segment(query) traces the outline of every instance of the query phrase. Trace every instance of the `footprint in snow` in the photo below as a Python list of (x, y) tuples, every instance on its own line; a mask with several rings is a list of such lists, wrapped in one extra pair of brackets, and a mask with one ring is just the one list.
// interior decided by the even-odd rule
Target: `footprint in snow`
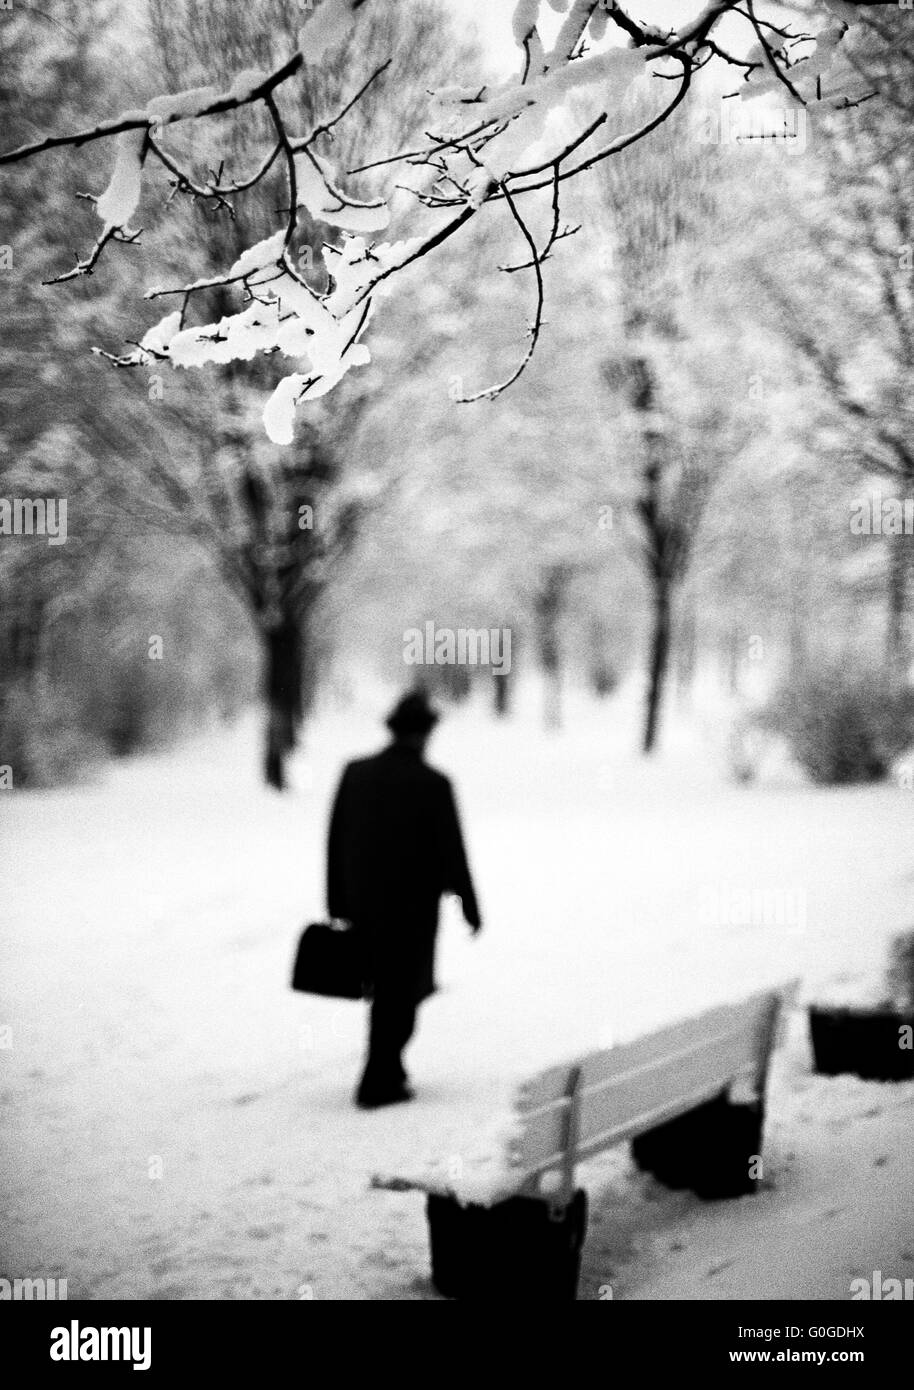
[(245, 1234), (250, 1238), (258, 1240), (267, 1240), (276, 1235), (284, 1231), (285, 1228), (280, 1222), (272, 1225), (255, 1225), (247, 1228)]

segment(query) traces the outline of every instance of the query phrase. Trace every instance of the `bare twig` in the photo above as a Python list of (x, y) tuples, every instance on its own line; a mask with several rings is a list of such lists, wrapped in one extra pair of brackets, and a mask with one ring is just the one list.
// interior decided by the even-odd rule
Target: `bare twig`
[(299, 212), (295, 152), (273, 94), (269, 93), (265, 99), (276, 133), (286, 161), (289, 204), (284, 242), (285, 248), (290, 245), (297, 229)]
[(388, 58), (385, 62), (375, 69), (362, 86), (340, 111), (336, 116), (326, 122), (320, 124), (313, 130), (309, 136), (292, 142), (293, 146), (296, 150), (308, 148), (320, 135), (331, 133), (333, 129), (355, 106), (374, 83), (391, 65), (392, 59)]
[(82, 259), (76, 256), (76, 263), (72, 269), (42, 282), (46, 286), (63, 283), (80, 277), (92, 275), (106, 245), (113, 241), (135, 245), (142, 233), (142, 228), (132, 232), (127, 229), (107, 227), (95, 243), (89, 256)]
[[(550, 234), (546, 244), (538, 256), (539, 265), (543, 263), (549, 258), (553, 246), (559, 241), (575, 235), (581, 230), (580, 226), (560, 228), (560, 184), (558, 167), (556, 167), (553, 185), (553, 196), (552, 203), (553, 219)], [(532, 260), (512, 265), (499, 265), (499, 270), (505, 273), (514, 273), (518, 271), (535, 267), (537, 261)]]
[(510, 210), (530, 249), (536, 279), (537, 301), (534, 321), (529, 331), (530, 339), (528, 348), (518, 366), (510, 376), (501, 383), (469, 396), (460, 396), (456, 398), (458, 404), (472, 403), (484, 399), (493, 400), (517, 381), (525, 370), (534, 355), (542, 327), (545, 295), (541, 264), (535, 241), (520, 214), (506, 182), (502, 182), (502, 189)]

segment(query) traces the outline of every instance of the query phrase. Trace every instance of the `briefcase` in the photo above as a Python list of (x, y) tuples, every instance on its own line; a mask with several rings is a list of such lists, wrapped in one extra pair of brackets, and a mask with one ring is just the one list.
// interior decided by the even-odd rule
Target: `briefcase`
[(369, 996), (370, 986), (367, 976), (367, 959), (362, 935), (355, 927), (337, 928), (325, 923), (312, 923), (305, 928), (300, 938), (293, 969), (291, 987), (298, 991), (337, 998), (360, 999)]

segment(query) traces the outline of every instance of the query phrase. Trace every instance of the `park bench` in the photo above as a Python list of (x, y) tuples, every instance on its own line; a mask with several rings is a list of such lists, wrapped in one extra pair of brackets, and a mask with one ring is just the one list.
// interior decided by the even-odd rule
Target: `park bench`
[(433, 1282), (441, 1294), (461, 1298), (518, 1297), (575, 1298), (587, 1217), (587, 1194), (575, 1186), (575, 1164), (628, 1140), (637, 1165), (671, 1187), (688, 1187), (707, 1199), (752, 1193), (759, 1179), (766, 1076), (782, 1010), (795, 999), (796, 980), (662, 1028), (639, 1038), (550, 1067), (522, 1083), (516, 1095), (510, 1135), (497, 1161), (481, 1156), (476, 1164), (443, 1158), (417, 1171), (373, 1175), (373, 1187), (426, 1192)]

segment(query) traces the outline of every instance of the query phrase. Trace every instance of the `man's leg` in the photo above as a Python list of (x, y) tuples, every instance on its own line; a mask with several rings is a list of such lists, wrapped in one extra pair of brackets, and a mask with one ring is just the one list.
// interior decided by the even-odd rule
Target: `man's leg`
[(372, 1101), (395, 1095), (403, 1086), (406, 1076), (402, 1061), (402, 1051), (411, 1037), (415, 1026), (415, 1004), (393, 992), (377, 989), (371, 1008), (368, 1043), (368, 1055), (358, 1093), (359, 1100)]
[(395, 1029), (394, 1040), (396, 1044), (398, 1072), (401, 1080), (405, 1082), (407, 1074), (403, 1065), (402, 1054), (403, 1050), (409, 1042), (414, 1033), (416, 1022), (416, 1006), (410, 999), (402, 999), (397, 1001), (394, 1013), (394, 1023)]
[(364, 1074), (378, 1086), (386, 1086), (398, 1078), (397, 1060), (398, 1056), (396, 1024), (396, 1010), (388, 993), (378, 990), (371, 1004), (368, 1043), (368, 1055)]

